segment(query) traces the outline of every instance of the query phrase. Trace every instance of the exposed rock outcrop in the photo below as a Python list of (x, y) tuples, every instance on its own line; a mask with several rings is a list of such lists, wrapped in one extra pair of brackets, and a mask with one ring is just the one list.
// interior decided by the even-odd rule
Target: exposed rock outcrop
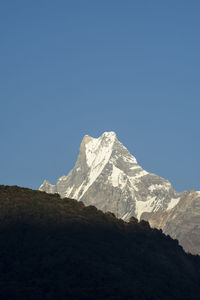
[(156, 175), (149, 173), (139, 166), (136, 159), (118, 140), (114, 132), (105, 132), (98, 138), (93, 138), (89, 136), (84, 137), (80, 147), (80, 153), (74, 168), (70, 172), (67, 176), (63, 176), (59, 178), (55, 186), (52, 185), (46, 181), (40, 186), (40, 190), (50, 193), (58, 193), (63, 197), (68, 197), (83, 201), (87, 205), (94, 205), (98, 208), (104, 211), (111, 211), (118, 217), (127, 220), (132, 216), (139, 218), (143, 212), (149, 212), (169, 209), (178, 203), (180, 196), (173, 188), (170, 182)]
[(172, 237), (178, 240), (185, 250), (191, 253), (200, 255), (200, 192), (190, 191), (182, 194), (181, 198), (178, 204), (173, 208), (169, 210), (165, 211), (161, 211), (153, 213), (143, 213), (142, 218), (149, 221), (149, 222), (152, 227), (161, 228), (165, 234), (168, 234)]

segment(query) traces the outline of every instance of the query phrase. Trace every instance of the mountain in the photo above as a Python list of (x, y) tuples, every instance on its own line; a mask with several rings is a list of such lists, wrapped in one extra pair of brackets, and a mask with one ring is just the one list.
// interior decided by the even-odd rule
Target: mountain
[(113, 299), (120, 300), (138, 299), (143, 300), (198, 300), (200, 292), (200, 257), (186, 254), (178, 244), (178, 242), (163, 234), (161, 230), (151, 229), (145, 220), (138, 222), (133, 216), (128, 224), (117, 218), (111, 213), (104, 213), (92, 206), (86, 207), (82, 202), (65, 198), (61, 199), (58, 194), (49, 194), (15, 186), (0, 186), (0, 239), (1, 243), (0, 252), (0, 298), (12, 300), (45, 300), (64, 300), (68, 299), (75, 300), (109, 300)]
[(152, 227), (161, 228), (164, 233), (168, 234), (172, 237), (179, 240), (180, 243), (184, 248), (188, 252), (200, 255), (200, 240), (199, 236), (200, 230), (200, 192), (192, 191), (184, 192), (179, 202), (175, 207), (169, 210), (165, 211), (161, 211), (153, 213), (143, 213), (142, 219), (148, 220)]
[(153, 212), (161, 210), (167, 210), (172, 208), (179, 202), (181, 194), (175, 191), (170, 182), (158, 176), (151, 174), (146, 171), (138, 164), (136, 159), (118, 140), (115, 132), (105, 132), (98, 138), (93, 138), (87, 135), (83, 139), (80, 148), (78, 159), (74, 167), (67, 176), (61, 176), (55, 185), (50, 184), (46, 179), (39, 189), (51, 193), (58, 193), (62, 197), (69, 197), (81, 201), (87, 205), (94, 205), (98, 208), (104, 211), (111, 211), (118, 217), (128, 221), (131, 216), (139, 218), (143, 212)]

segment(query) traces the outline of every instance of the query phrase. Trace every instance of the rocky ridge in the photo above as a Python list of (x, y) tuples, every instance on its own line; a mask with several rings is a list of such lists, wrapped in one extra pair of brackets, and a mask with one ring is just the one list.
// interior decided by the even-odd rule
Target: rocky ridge
[(151, 227), (161, 228), (165, 234), (169, 234), (173, 238), (178, 239), (180, 243), (186, 251), (195, 254), (200, 254), (200, 240), (199, 236), (200, 228), (200, 192), (192, 191), (187, 192), (183, 193), (179, 202), (176, 206), (169, 210), (156, 212), (152, 213), (143, 213), (141, 218), (149, 221)]
[(58, 193), (62, 198), (67, 197), (80, 200), (87, 205), (94, 205), (98, 208), (104, 211), (111, 211), (118, 217), (128, 221), (131, 216), (140, 218), (143, 212), (154, 212), (162, 210), (168, 210), (174, 207), (180, 200), (181, 194), (175, 191), (170, 182), (156, 175), (147, 172), (138, 164), (136, 159), (118, 140), (115, 132), (105, 132), (98, 138), (93, 138), (87, 135), (83, 139), (80, 148), (80, 152), (75, 167), (71, 170), (67, 176), (63, 176), (58, 179), (56, 185), (52, 185), (46, 179), (40, 187), (40, 191), (45, 191), (49, 193)]

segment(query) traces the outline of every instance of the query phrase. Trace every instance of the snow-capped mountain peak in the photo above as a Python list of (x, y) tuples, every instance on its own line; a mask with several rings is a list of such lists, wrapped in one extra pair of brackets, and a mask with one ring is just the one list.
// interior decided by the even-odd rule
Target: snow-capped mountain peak
[(92, 138), (89, 136), (85, 136), (83, 140), (85, 147), (86, 160), (89, 167), (91, 167), (96, 168), (99, 164), (103, 164), (102, 165), (107, 163), (111, 155), (113, 147), (114, 142), (116, 138), (116, 134), (113, 132), (106, 132), (99, 138)]
[(149, 173), (139, 166), (136, 159), (118, 140), (115, 132), (105, 132), (98, 138), (94, 138), (85, 134), (81, 144), (79, 156), (74, 168), (70, 172), (67, 176), (63, 176), (59, 178), (55, 186), (46, 181), (41, 185), (40, 189), (52, 193), (58, 192), (63, 197), (68, 197), (83, 201), (86, 204), (91, 204), (96, 206), (104, 211), (113, 211), (117, 216), (127, 220), (133, 215), (139, 218), (143, 212), (148, 212), (171, 208), (179, 202), (179, 196), (168, 181), (153, 174)]

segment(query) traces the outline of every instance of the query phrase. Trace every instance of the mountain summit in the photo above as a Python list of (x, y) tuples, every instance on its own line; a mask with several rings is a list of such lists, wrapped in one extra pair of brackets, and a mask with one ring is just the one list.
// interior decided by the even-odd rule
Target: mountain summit
[(56, 185), (52, 185), (46, 179), (39, 189), (50, 193), (58, 193), (63, 197), (68, 197), (83, 201), (87, 205), (94, 205), (98, 208), (104, 211), (111, 211), (118, 217), (127, 220), (132, 216), (139, 218), (143, 212), (155, 212), (161, 210), (167, 210), (172, 208), (180, 201), (180, 194), (175, 191), (169, 181), (148, 172), (138, 165), (136, 158), (119, 142), (114, 132), (104, 132), (99, 138), (95, 138), (85, 135), (80, 146), (80, 152), (75, 167), (71, 170), (67, 176), (63, 176), (58, 179)]

